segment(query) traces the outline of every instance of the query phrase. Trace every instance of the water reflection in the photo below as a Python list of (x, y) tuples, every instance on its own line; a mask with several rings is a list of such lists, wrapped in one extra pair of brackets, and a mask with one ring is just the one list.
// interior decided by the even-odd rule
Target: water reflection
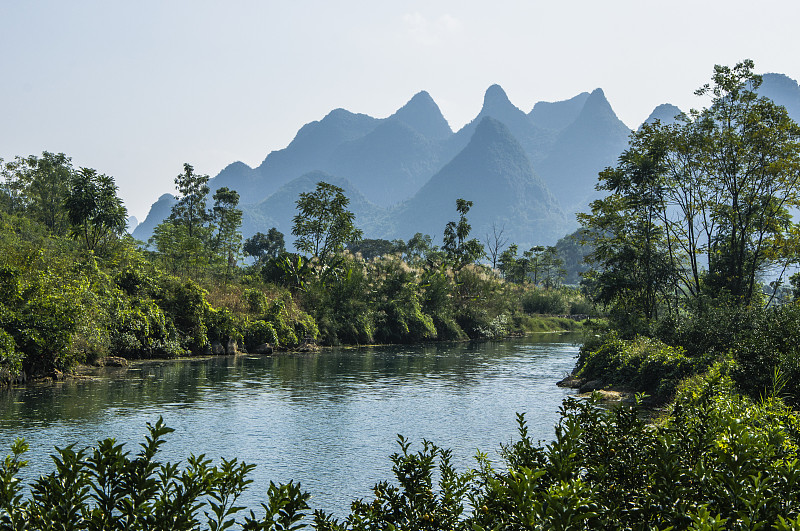
[(146, 423), (155, 421), (160, 414), (176, 432), (170, 436), (162, 458), (177, 461), (192, 453), (240, 458), (258, 465), (246, 504), (256, 506), (269, 481), (300, 480), (314, 495), (311, 506), (342, 513), (354, 497), (367, 496), (372, 483), (390, 477), (389, 455), (397, 450), (394, 440), (399, 432), (415, 442), (424, 437), (453, 450), (455, 463), (462, 469), (471, 466), (476, 449), (491, 452), (515, 436), (515, 412), (526, 411), (534, 438), (550, 439), (564, 391), (554, 386), (555, 381), (574, 366), (577, 336), (546, 336), (501, 342), (351, 349), (341, 349), (312, 354), (253, 357), (246, 356), (140, 364), (126, 370), (104, 372), (94, 381), (74, 381), (0, 391), (0, 445), (7, 449), (14, 437), (25, 437), (30, 445), (31, 476), (51, 470), (47, 456), (55, 445), (89, 445), (109, 435), (134, 444), (142, 439)]

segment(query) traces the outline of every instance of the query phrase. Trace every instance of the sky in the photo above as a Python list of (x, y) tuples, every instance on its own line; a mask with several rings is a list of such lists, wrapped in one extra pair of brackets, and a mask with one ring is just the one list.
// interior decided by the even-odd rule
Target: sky
[(537, 101), (558, 101), (601, 87), (619, 118), (635, 129), (659, 103), (672, 103), (686, 110), (706, 104), (692, 93), (710, 79), (714, 64), (732, 65), (746, 58), (754, 59), (757, 72), (776, 72), (800, 79), (799, 1), (793, 0), (694, 0), (450, 1), (300, 0), (286, 1), (202, 0), (72, 1), (0, 0), (0, 158), (6, 160), (46, 151), (67, 153), (75, 167), (90, 167), (114, 177), (130, 213), (144, 220), (150, 205), (163, 193), (174, 192), (174, 179), (186, 161), (199, 173), (214, 175), (235, 160), (257, 167), (269, 152), (286, 147), (300, 127), (339, 107), (381, 118), (390, 115), (419, 91), (428, 90), (455, 131), (478, 114), (487, 88), (496, 82), (504, 88), (513, 104), (528, 113)]

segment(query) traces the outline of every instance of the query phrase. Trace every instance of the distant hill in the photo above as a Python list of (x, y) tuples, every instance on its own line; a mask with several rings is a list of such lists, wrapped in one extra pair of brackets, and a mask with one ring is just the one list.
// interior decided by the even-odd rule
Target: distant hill
[(177, 203), (176, 198), (170, 194), (163, 194), (152, 206), (145, 220), (138, 224), (132, 234), (135, 239), (145, 242), (151, 237), (156, 226), (169, 216), (173, 205)]
[(538, 127), (555, 131), (561, 131), (576, 120), (589, 96), (589, 92), (584, 92), (567, 100), (555, 102), (539, 102), (535, 104), (528, 116), (531, 123)]
[[(601, 89), (582, 93), (563, 101), (536, 103), (528, 114), (512, 104), (503, 88), (494, 84), (486, 90), (479, 114), (455, 134), (430, 94), (422, 90), (388, 118), (376, 118), (339, 108), (301, 128), (287, 147), (271, 152), (255, 169), (239, 161), (229, 165), (210, 181), (212, 191), (224, 185), (239, 192), (244, 213), (242, 232), (245, 237), (274, 226), (288, 233), (298, 193), (311, 190), (319, 179), (343, 186), (357, 211), (357, 222), (370, 238), (406, 238), (419, 230), (440, 238), (445, 223), (455, 218), (455, 198), (462, 197), (475, 203), (470, 216), (478, 234), (487, 223), (500, 222), (519, 244), (551, 242), (577, 226), (573, 213), (586, 210), (591, 200), (601, 195), (594, 189), (599, 171), (614, 164), (628, 144), (630, 129), (617, 117)], [(785, 106), (794, 119), (800, 122), (800, 88), (795, 80), (781, 74), (764, 74), (760, 93)], [(146, 219), (132, 232), (137, 239), (147, 240), (155, 226), (167, 216), (175, 199), (167, 193), (154, 204)], [(657, 106), (646, 121), (671, 122), (680, 110), (671, 104)]]
[(669, 125), (676, 122), (676, 116), (680, 115), (682, 112), (677, 106), (670, 104), (662, 104), (657, 106), (643, 123), (651, 124), (658, 120), (663, 125)]
[(384, 121), (364, 137), (342, 144), (332, 155), (329, 163), (325, 166), (326, 170), (336, 175), (344, 175), (371, 201), (383, 206), (389, 206), (413, 195), (441, 167), (439, 151), (436, 144), (396, 118), (391, 118)]
[(783, 74), (768, 73), (762, 76), (762, 84), (759, 90), (759, 94), (771, 99), (776, 103), (785, 107), (793, 120), (800, 123), (800, 88), (797, 81)]
[(544, 158), (555, 141), (556, 136), (553, 131), (543, 129), (530, 120), (527, 114), (511, 103), (502, 87), (496, 84), (489, 87), (485, 93), (483, 105), (477, 116), (449, 139), (445, 145), (444, 154), (446, 158), (450, 158), (463, 149), (470, 140), (478, 125), (484, 118), (491, 117), (505, 124), (523, 148), (530, 161), (535, 164)]
[(393, 229), (392, 236), (406, 239), (418, 232), (432, 234), (440, 242), (446, 222), (457, 219), (455, 204), (457, 197), (471, 200), (474, 204), (468, 215), (474, 237), (482, 239), (494, 223), (499, 227), (505, 226), (506, 236), (525, 247), (536, 243), (553, 243), (565, 233), (568, 225), (564, 214), (544, 183), (536, 174), (524, 150), (506, 125), (488, 116), (480, 120), (468, 145), (440, 171), (412, 198), (402, 204), (390, 214), (390, 225)]
[(421, 91), (415, 95), (402, 107), (393, 114), (389, 119), (394, 119), (406, 124), (412, 129), (430, 141), (436, 141), (443, 140), (451, 136), (453, 132), (437, 105), (427, 91)]
[(575, 121), (561, 131), (548, 157), (535, 167), (567, 213), (572, 213), (585, 209), (589, 202), (599, 194), (594, 189), (597, 182), (598, 172), (611, 165), (615, 164), (619, 155), (627, 146), (631, 131), (615, 114), (601, 89), (596, 89), (589, 95)]
[[(378, 207), (367, 200), (349, 180), (322, 172), (314, 171), (303, 175), (285, 184), (269, 197), (256, 205), (249, 205), (243, 208), (243, 224), (242, 231), (243, 235), (251, 235), (258, 231), (266, 233), (271, 227), (275, 227), (286, 235), (287, 247), (291, 245), (293, 240), (291, 236), (292, 220), (296, 213), (296, 202), (300, 193), (314, 191), (317, 183), (321, 181), (341, 187), (350, 201), (349, 208), (356, 216), (357, 224), (362, 230), (365, 225), (379, 228), (381, 220), (385, 217), (385, 210)], [(367, 233), (365, 237), (375, 237), (374, 233)]]
[(130, 234), (133, 232), (139, 223), (138, 220), (135, 216), (129, 216), (126, 221), (126, 231)]

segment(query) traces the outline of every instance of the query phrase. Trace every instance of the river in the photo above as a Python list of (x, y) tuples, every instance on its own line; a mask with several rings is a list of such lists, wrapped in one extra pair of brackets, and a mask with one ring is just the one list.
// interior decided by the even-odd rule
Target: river
[(371, 497), (370, 486), (381, 480), (392, 480), (389, 456), (397, 450), (397, 434), (402, 434), (419, 450), (423, 438), (453, 451), (453, 461), (460, 472), (473, 466), (477, 450), (496, 458), (499, 444), (516, 439), (516, 412), (525, 412), (533, 439), (552, 440), (562, 399), (573, 391), (555, 387), (555, 383), (574, 367), (580, 336), (548, 334), (499, 342), (462, 343), (324, 350), (313, 354), (287, 354), (265, 357), (246, 356), (136, 364), (126, 369), (105, 369), (97, 378), (0, 390), (0, 442), (4, 455), (15, 438), (23, 436), (32, 448), (26, 456), (31, 463), (22, 477), (27, 480), (54, 469), (48, 456), (55, 446), (92, 446), (96, 440), (113, 436), (134, 454), (146, 431), (146, 424), (161, 417), (176, 431), (168, 436), (160, 458), (174, 462), (201, 452), (215, 459), (236, 457), (258, 466), (251, 476), (254, 481), (241, 501), (245, 506), (258, 507), (271, 480), (275, 482), (299, 481), (312, 494), (311, 507), (345, 515), (353, 498)]

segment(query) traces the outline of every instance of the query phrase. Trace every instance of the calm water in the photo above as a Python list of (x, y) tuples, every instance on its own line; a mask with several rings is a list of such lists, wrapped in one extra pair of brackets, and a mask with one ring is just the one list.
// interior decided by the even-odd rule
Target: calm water
[(214, 457), (236, 457), (257, 465), (243, 503), (256, 508), (270, 482), (299, 481), (312, 495), (310, 506), (345, 515), (353, 498), (370, 496), (370, 487), (379, 480), (392, 480), (389, 456), (397, 450), (396, 436), (401, 433), (419, 448), (422, 437), (451, 450), (459, 471), (473, 466), (477, 449), (495, 457), (499, 445), (516, 438), (515, 413), (525, 412), (534, 439), (550, 440), (562, 399), (571, 391), (558, 388), (554, 383), (574, 367), (578, 336), (550, 335), (501, 342), (333, 350), (312, 354), (265, 357), (222, 357), (204, 361), (184, 361), (142, 365), (103, 373), (97, 380), (68, 382), (0, 391), (0, 447), (6, 452), (14, 438), (24, 437), (30, 445), (28, 479), (50, 471), (53, 446), (91, 446), (96, 440), (113, 436), (135, 454), (147, 426), (161, 416), (176, 431), (168, 436), (161, 459), (176, 462), (193, 453)]

